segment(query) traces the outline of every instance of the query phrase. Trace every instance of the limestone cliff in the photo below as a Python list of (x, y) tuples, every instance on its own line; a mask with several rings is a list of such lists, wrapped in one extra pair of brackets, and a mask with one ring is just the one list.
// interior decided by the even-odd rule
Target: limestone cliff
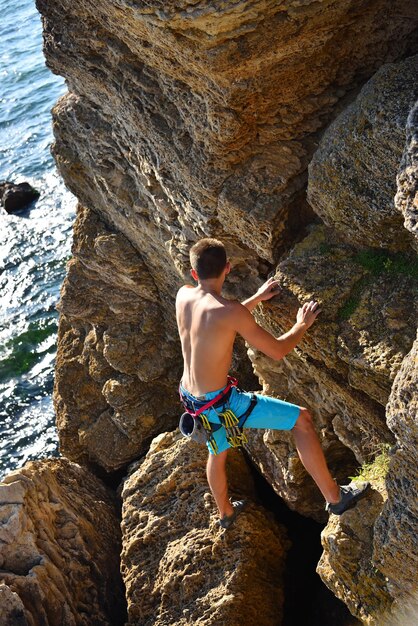
[[(375, 488), (369, 502), (341, 519), (341, 527), (331, 518), (327, 530), (342, 539), (323, 543), (330, 574), (320, 573), (329, 583), (346, 553), (360, 557), (348, 563), (336, 592), (359, 618), (369, 624), (407, 590), (405, 580), (396, 588), (397, 531), (413, 540), (415, 522), (396, 518), (406, 480), (412, 483), (410, 453), (395, 422), (408, 420), (396, 400), (397, 376), (415, 338), (417, 302), (416, 213), (416, 109), (410, 113), (415, 101), (418, 40), (418, 6), (408, 0), (344, 0), (224, 1), (36, 0), (43, 19), (46, 60), (51, 69), (67, 78), (68, 92), (53, 109), (54, 155), (65, 182), (80, 200), (74, 231), (73, 254), (62, 289), (54, 401), (63, 455), (109, 474), (144, 455), (154, 435), (174, 428), (179, 409), (175, 391), (182, 369), (174, 315), (174, 295), (188, 272), (188, 249), (195, 240), (208, 234), (225, 240), (233, 268), (226, 292), (232, 297), (245, 298), (272, 272), (284, 288), (281, 297), (257, 308), (257, 321), (276, 334), (289, 328), (298, 306), (313, 297), (321, 301), (324, 313), (297, 350), (278, 364), (250, 349), (254, 370), (265, 391), (311, 407), (331, 469), (343, 481), (382, 444), (397, 445), (387, 487)], [(323, 501), (298, 459), (290, 436), (275, 432), (252, 434), (249, 448), (253, 461), (281, 497), (297, 512), (323, 520)], [(129, 491), (144, 482), (143, 472), (154, 461), (148, 456), (125, 485), (125, 506), (140, 505), (144, 522), (159, 528), (176, 491), (171, 472), (187, 487), (191, 477), (176, 463), (184, 447), (173, 441), (164, 453), (154, 447), (154, 457), (167, 473), (166, 491), (159, 489), (158, 508), (148, 508), (146, 496)], [(135, 579), (150, 593), (146, 570), (139, 574), (128, 553), (139, 542), (156, 543), (155, 536), (125, 523), (126, 552), (123, 564), (132, 620), (149, 619), (147, 610), (169, 611), (170, 619), (192, 619), (175, 611), (161, 591), (152, 592), (149, 606), (135, 596)], [(181, 551), (167, 583), (159, 569), (167, 566), (167, 554), (141, 565), (158, 574), (161, 585), (180, 589)], [(243, 383), (249, 382), (246, 348), (240, 343), (233, 364)], [(216, 539), (197, 516), (204, 551)], [(395, 529), (385, 545), (390, 558), (379, 553), (384, 528)], [(219, 596), (219, 582), (212, 577), (206, 593)], [(166, 546), (182, 541), (175, 523)], [(240, 600), (232, 584), (231, 605), (240, 612)], [(199, 482), (190, 504), (194, 508), (203, 488)], [(409, 569), (413, 569), (413, 555), (403, 555)], [(190, 591), (194, 595), (197, 570), (193, 570)], [(14, 607), (16, 597), (1, 589)]]

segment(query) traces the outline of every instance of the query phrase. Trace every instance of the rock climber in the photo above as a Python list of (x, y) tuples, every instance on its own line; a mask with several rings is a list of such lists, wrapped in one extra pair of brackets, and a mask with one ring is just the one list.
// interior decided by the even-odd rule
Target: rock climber
[(184, 361), (184, 369), (179, 389), (184, 408), (202, 422), (207, 432), (207, 444), (209, 455), (206, 468), (208, 483), (219, 511), (221, 528), (229, 528), (246, 505), (244, 500), (231, 501), (228, 496), (226, 464), (228, 450), (247, 441), (242, 427), (290, 430), (301, 462), (314, 480), (325, 498), (327, 511), (338, 515), (350, 508), (365, 494), (370, 484), (355, 481), (340, 487), (330, 474), (309, 410), (282, 400), (240, 390), (228, 375), (231, 364), (233, 345), (237, 332), (251, 346), (276, 360), (280, 360), (295, 348), (320, 313), (320, 307), (316, 301), (307, 302), (298, 310), (295, 323), (289, 331), (276, 338), (257, 323), (251, 313), (258, 303), (269, 300), (280, 292), (278, 281), (271, 278), (264, 283), (255, 294), (242, 302), (225, 299), (221, 294), (224, 282), (231, 269), (223, 243), (215, 239), (205, 238), (196, 242), (190, 250), (191, 276), (198, 283), (195, 287), (188, 285), (179, 288), (176, 300), (176, 314)]

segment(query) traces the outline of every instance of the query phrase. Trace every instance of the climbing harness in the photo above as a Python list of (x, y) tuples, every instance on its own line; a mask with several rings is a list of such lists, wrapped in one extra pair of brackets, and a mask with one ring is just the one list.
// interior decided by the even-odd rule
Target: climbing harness
[(208, 401), (198, 398), (194, 401), (183, 395), (181, 391), (181, 386), (179, 386), (179, 391), (180, 399), (188, 413), (195, 417), (199, 416), (203, 412), (212, 407), (216, 408), (225, 402), (229, 398), (232, 387), (236, 387), (238, 383), (237, 379), (230, 376), (227, 377), (228, 383), (217, 396)]
[[(179, 390), (180, 398), (186, 411), (181, 417), (179, 425), (180, 430), (183, 435), (190, 438), (199, 443), (207, 444), (215, 456), (218, 452), (218, 447), (213, 434), (223, 426), (226, 431), (226, 439), (231, 447), (237, 447), (244, 446), (248, 443), (248, 439), (243, 430), (245, 422), (253, 410), (257, 402), (257, 397), (253, 393), (248, 409), (239, 417), (229, 408), (218, 413), (217, 408), (222, 406), (223, 409), (228, 402), (233, 387), (237, 387), (238, 382), (236, 378), (228, 377), (228, 385), (214, 398), (208, 401), (201, 399), (192, 400), (188, 397), (182, 394), (180, 385)], [(211, 408), (214, 409), (220, 420), (220, 424), (210, 422), (204, 412)]]
[(246, 411), (239, 417), (229, 408), (225, 411), (221, 413), (217, 413), (220, 420), (226, 431), (226, 437), (227, 441), (231, 447), (243, 447), (248, 443), (248, 439), (243, 429), (247, 419), (253, 410), (257, 402), (257, 398), (255, 394), (252, 394), (250, 404)]

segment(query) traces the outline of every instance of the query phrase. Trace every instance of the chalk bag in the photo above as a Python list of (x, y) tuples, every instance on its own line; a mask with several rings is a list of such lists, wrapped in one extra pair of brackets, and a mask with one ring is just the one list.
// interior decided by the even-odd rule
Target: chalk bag
[(186, 412), (181, 415), (179, 424), (179, 428), (182, 435), (189, 438), (198, 443), (202, 444), (206, 444), (208, 438), (208, 434), (199, 419), (194, 418), (190, 413)]

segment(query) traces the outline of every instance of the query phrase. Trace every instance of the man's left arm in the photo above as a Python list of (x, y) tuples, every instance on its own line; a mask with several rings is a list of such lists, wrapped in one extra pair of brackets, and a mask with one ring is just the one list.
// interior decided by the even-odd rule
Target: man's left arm
[(260, 302), (268, 300), (280, 293), (281, 289), (278, 281), (273, 278), (270, 278), (259, 288), (255, 294), (241, 303), (243, 305), (251, 312), (257, 305)]

